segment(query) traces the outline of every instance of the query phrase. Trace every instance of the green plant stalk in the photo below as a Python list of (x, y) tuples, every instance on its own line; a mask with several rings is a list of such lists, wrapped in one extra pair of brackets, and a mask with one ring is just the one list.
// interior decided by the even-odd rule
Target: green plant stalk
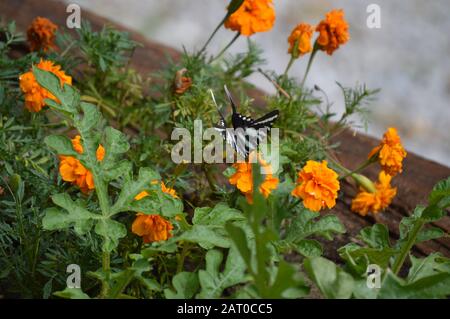
[(393, 265), (392, 268), (393, 273), (397, 275), (399, 271), (400, 271), (407, 256), (409, 252), (414, 245), (416, 241), (418, 234), (422, 228), (425, 223), (425, 221), (421, 219), (414, 225), (414, 226), (407, 241), (403, 244), (400, 250), (400, 252), (398, 256), (395, 260)]
[(211, 64), (213, 62), (222, 56), (227, 50), (237, 39), (240, 35), (240, 32), (237, 32), (237, 33), (233, 38), (220, 52), (217, 56), (210, 61)]
[(288, 72), (293, 64), (293, 63), (295, 60), (294, 56), (292, 54), (291, 57), (289, 61), (283, 74), (283, 78), (287, 77), (288, 73)]
[[(93, 172), (94, 180), (95, 187), (96, 191), (102, 213), (103, 218), (105, 219), (109, 218), (110, 212), (110, 207), (109, 203), (108, 198), (107, 188), (105, 184), (99, 177), (95, 172)], [(110, 259), (110, 253), (107, 251), (102, 251), (102, 269), (106, 274), (106, 280), (103, 280), (102, 283), (101, 296), (106, 297), (109, 293), (109, 289), (110, 289), (109, 285)]]
[(303, 89), (307, 77), (309, 72), (312, 65), (312, 63), (317, 52), (319, 48), (316, 41), (314, 45), (313, 50), (310, 56), (305, 73), (302, 81), (301, 84), (300, 88)]
[(339, 179), (343, 179), (351, 175), (351, 174), (358, 173), (362, 170), (369, 166), (373, 163), (377, 161), (377, 159), (376, 157), (372, 157), (370, 158), (361, 164), (355, 169), (351, 171), (350, 171), (344, 175), (339, 177)]
[(215, 35), (225, 22), (228, 17), (228, 12), (219, 24), (218, 24), (206, 42), (203, 46), (201, 50), (198, 52), (197, 57), (201, 55), (206, 49), (209, 44), (214, 37)]

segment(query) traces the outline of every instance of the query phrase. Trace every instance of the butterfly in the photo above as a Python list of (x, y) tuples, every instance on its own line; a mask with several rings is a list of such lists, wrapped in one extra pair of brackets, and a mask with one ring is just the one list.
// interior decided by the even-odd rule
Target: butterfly
[(227, 124), (223, 115), (220, 111), (215, 99), (213, 92), (210, 90), (214, 104), (215, 104), (218, 110), (220, 117), (218, 124), (214, 125), (215, 129), (220, 132), (224, 140), (234, 148), (237, 153), (247, 159), (250, 153), (257, 148), (260, 142), (264, 141), (274, 122), (279, 117), (279, 111), (275, 110), (255, 120), (249, 117), (244, 116), (237, 112), (237, 107), (226, 85), (225, 84), (224, 89), (232, 108), (232, 113), (231, 122), (233, 129), (227, 128)]

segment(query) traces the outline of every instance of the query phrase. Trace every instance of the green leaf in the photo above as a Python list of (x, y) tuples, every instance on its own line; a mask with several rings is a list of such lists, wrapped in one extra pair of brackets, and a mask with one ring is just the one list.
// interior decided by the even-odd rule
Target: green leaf
[(69, 299), (90, 299), (90, 297), (79, 288), (66, 288), (62, 291), (59, 291), (52, 294), (54, 295), (62, 298)]
[(164, 290), (165, 297), (169, 299), (188, 299), (192, 298), (199, 289), (199, 285), (198, 278), (196, 273), (186, 272), (180, 272), (173, 277), (172, 283), (175, 290), (169, 289)]
[(73, 226), (78, 235), (83, 235), (91, 229), (95, 219), (99, 218), (99, 216), (88, 211), (78, 203), (73, 201), (68, 194), (64, 193), (52, 195), (52, 199), (55, 204), (65, 209), (67, 211), (63, 211), (57, 208), (50, 208), (46, 210), (45, 215), (42, 221), (43, 228), (47, 230), (55, 230), (67, 228)]
[(139, 173), (137, 180), (133, 181), (126, 181), (123, 186), (119, 196), (116, 202), (111, 209), (114, 215), (120, 212), (129, 210), (133, 201), (135, 201), (134, 197), (142, 191), (150, 187), (151, 181), (160, 179), (160, 175), (152, 169), (148, 168), (140, 168)]
[(431, 206), (435, 205), (439, 207), (444, 209), (450, 206), (450, 177), (445, 180), (443, 180), (437, 183), (430, 194), (429, 199), (429, 205)]
[(110, 290), (108, 298), (116, 298), (120, 296), (133, 279), (137, 280), (146, 286), (147, 289), (156, 291), (160, 291), (161, 289), (160, 285), (153, 279), (144, 277), (143, 273), (151, 270), (150, 264), (148, 260), (137, 254), (138, 259), (133, 262), (132, 266), (125, 269), (119, 272), (113, 273), (110, 276)]
[(323, 250), (322, 246), (318, 241), (314, 240), (306, 239), (304, 239), (299, 241), (299, 242), (295, 244), (297, 252), (301, 254), (306, 257), (314, 257), (321, 256), (323, 252)]
[(283, 260), (281, 260), (278, 265), (275, 279), (271, 286), (268, 298), (298, 298), (306, 296), (309, 292), (308, 288), (305, 284), (303, 280), (298, 274), (298, 269), (292, 265), (288, 263)]
[(51, 136), (47, 136), (44, 140), (44, 143), (51, 148), (59, 155), (75, 156), (79, 154), (73, 149), (73, 146), (71, 140), (65, 136), (59, 135), (49, 135)]
[(194, 215), (192, 221), (193, 224), (206, 225), (210, 225), (223, 226), (230, 221), (234, 221), (245, 220), (244, 215), (238, 210), (230, 207), (224, 203), (219, 203), (213, 208), (206, 207), (200, 208), (195, 208)]
[(422, 277), (410, 283), (408, 283), (404, 280), (396, 276), (392, 272), (388, 272), (384, 280), (378, 295), (378, 298), (383, 299), (418, 299), (441, 298), (445, 298), (450, 296), (450, 273), (447, 272), (443, 273), (438, 273), (430, 276)]
[(180, 235), (177, 239), (178, 241), (183, 240), (199, 244), (202, 248), (209, 249), (215, 247), (230, 248), (230, 239), (227, 237), (225, 232), (220, 227), (216, 227), (204, 225), (193, 225), (193, 227)]
[(59, 78), (51, 72), (45, 71), (33, 66), (33, 73), (38, 83), (57, 97), (60, 102), (60, 104), (50, 99), (46, 99), (45, 102), (51, 106), (68, 115), (72, 115), (77, 112), (77, 108), (80, 103), (80, 96), (76, 89), (71, 86), (66, 84), (62, 88), (61, 86)]
[(83, 112), (83, 116), (80, 122), (80, 131), (89, 131), (99, 126), (102, 118), (102, 115), (97, 106), (94, 105), (89, 103), (83, 102), (81, 102), (81, 108)]
[(231, 223), (227, 223), (225, 227), (231, 239), (236, 246), (241, 256), (249, 269), (252, 269), (252, 253), (248, 246), (247, 237), (245, 231), (240, 227), (236, 226)]
[[(110, 153), (116, 154), (120, 154), (125, 153), (129, 150), (130, 146), (127, 139), (126, 135), (120, 131), (111, 127), (106, 127), (105, 132), (105, 149), (110, 150)], [(106, 160), (106, 155), (105, 158)]]
[(386, 226), (382, 224), (376, 224), (372, 226), (364, 228), (360, 232), (360, 237), (369, 247), (374, 248), (382, 249), (390, 246), (389, 237), (389, 232)]
[(350, 275), (338, 267), (331, 261), (321, 257), (317, 257), (313, 258), (309, 258), (305, 260), (304, 265), (305, 270), (309, 276), (321, 291), (324, 297), (335, 299), (346, 299), (351, 297), (354, 286), (354, 281), (351, 275)]
[(418, 235), (416, 241), (416, 243), (418, 243), (434, 239), (437, 239), (442, 237), (446, 235), (445, 231), (440, 228), (436, 227), (429, 227), (431, 228), (423, 229), (418, 233)]
[(232, 246), (229, 251), (226, 263), (223, 272), (220, 272), (220, 266), (222, 265), (223, 257), (223, 253), (216, 249), (209, 250), (206, 255), (206, 270), (199, 270), (198, 275), (201, 288), (201, 292), (196, 296), (199, 298), (220, 298), (224, 289), (242, 283), (246, 281), (245, 271), (246, 267), (236, 248)]
[(319, 213), (312, 212), (306, 209), (297, 215), (288, 229), (285, 240), (292, 242), (296, 242), (306, 238), (312, 235), (316, 235), (321, 236), (331, 241), (333, 237), (333, 233), (345, 233), (345, 228), (339, 220), (336, 215), (328, 215), (324, 216), (317, 220), (316, 218), (320, 217)]
[(127, 233), (126, 227), (122, 223), (109, 219), (102, 219), (96, 224), (95, 231), (96, 233), (104, 238), (103, 245), (103, 250), (110, 252), (116, 248), (119, 242), (119, 239), (125, 237)]
[(444, 272), (450, 273), (450, 259), (444, 257), (438, 253), (433, 253), (428, 256), (424, 258), (417, 258), (411, 255), (410, 257), (411, 261), (411, 267), (407, 276), (406, 280), (409, 284), (422, 278)]
[(357, 273), (360, 274), (365, 274), (368, 264), (376, 264), (384, 269), (388, 268), (389, 264), (390, 258), (398, 253), (398, 250), (393, 248), (387, 247), (380, 248), (362, 247), (353, 243), (350, 243), (338, 249), (340, 255), (347, 263), (347, 265)]
[(105, 181), (117, 180), (121, 177), (127, 179), (130, 177), (132, 170), (132, 163), (126, 160), (123, 160), (115, 164), (108, 167), (104, 166), (103, 167), (103, 177)]

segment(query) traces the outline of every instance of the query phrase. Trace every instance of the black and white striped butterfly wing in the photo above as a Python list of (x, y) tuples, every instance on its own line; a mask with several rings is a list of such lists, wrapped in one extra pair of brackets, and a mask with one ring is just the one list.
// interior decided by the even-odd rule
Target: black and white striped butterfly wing
[(258, 119), (253, 121), (253, 124), (252, 122), (251, 126), (256, 129), (265, 128), (271, 128), (274, 122), (275, 122), (279, 115), (279, 111), (278, 110), (274, 110)]
[(234, 143), (236, 146), (236, 151), (246, 158), (251, 152), (257, 148), (259, 144), (265, 141), (269, 130), (280, 113), (276, 110), (271, 112), (256, 120), (254, 120), (249, 117), (244, 116), (238, 113), (234, 113), (232, 117), (232, 122), (235, 133), (235, 139)]

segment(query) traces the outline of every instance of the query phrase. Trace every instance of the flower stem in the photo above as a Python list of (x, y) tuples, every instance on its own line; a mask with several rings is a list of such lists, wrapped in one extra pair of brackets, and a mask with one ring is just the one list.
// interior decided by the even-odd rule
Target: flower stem
[(288, 72), (293, 64), (293, 63), (295, 60), (294, 56), (292, 54), (291, 57), (287, 65), (282, 77), (285, 78), (287, 77), (288, 73)]
[(238, 31), (235, 36), (233, 38), (220, 52), (217, 56), (210, 61), (210, 63), (211, 63), (221, 57), (227, 50), (237, 39), (240, 35), (240, 34)]
[(371, 158), (361, 164), (355, 169), (351, 171), (350, 171), (344, 175), (339, 177), (339, 179), (343, 179), (351, 175), (352, 174), (357, 173), (369, 166), (373, 163), (374, 163), (374, 160)]
[(312, 63), (317, 52), (319, 47), (318, 48), (317, 41), (316, 41), (314, 45), (313, 50), (310, 56), (305, 73), (302, 81), (301, 84), (300, 88), (303, 89), (304, 85), (306, 81), (307, 76), (310, 70)]
[(392, 269), (393, 273), (397, 275), (399, 271), (400, 271), (407, 256), (416, 241), (417, 236), (423, 226), (425, 222), (423, 220), (419, 220), (414, 226), (407, 241), (403, 244), (400, 250), (400, 254), (398, 256), (395, 260)]
[(222, 20), (217, 26), (212, 33), (206, 42), (203, 46), (201, 50), (197, 53), (196, 57), (199, 57), (206, 49), (208, 45), (211, 41), (217, 32), (225, 22), (228, 16), (228, 14), (226, 14), (224, 18)]

